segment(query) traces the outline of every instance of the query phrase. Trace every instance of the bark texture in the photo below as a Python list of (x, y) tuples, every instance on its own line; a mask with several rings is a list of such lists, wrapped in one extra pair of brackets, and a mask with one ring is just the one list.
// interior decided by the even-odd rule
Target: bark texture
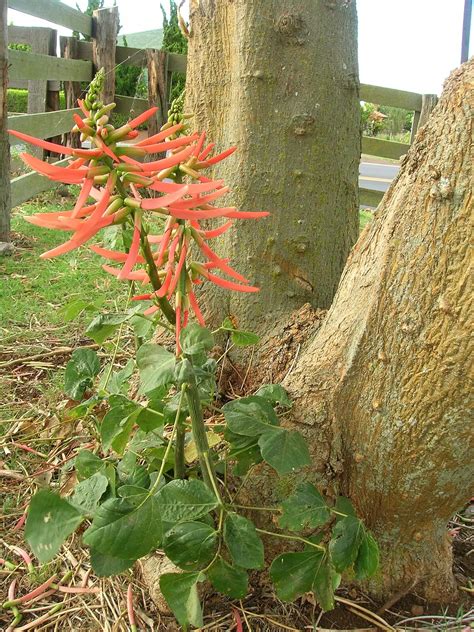
[(7, 128), (7, 98), (8, 76), (8, 59), (7, 46), (8, 42), (7, 27), (7, 0), (0, 0), (0, 164), (1, 168), (0, 173), (0, 254), (9, 250), (10, 234), (10, 213), (11, 209), (10, 184), (10, 151)]
[(469, 421), (472, 416), (472, 334), (473, 316), (472, 271), (469, 243), (472, 232), (472, 140), (474, 59), (451, 74), (438, 104), (407, 155), (399, 175), (384, 198), (373, 222), (368, 226), (350, 255), (334, 301), (322, 326), (299, 359), (285, 383), (295, 398), (292, 420), (310, 440), (313, 454), (313, 477), (328, 488), (336, 487), (351, 497), (382, 546), (382, 571), (371, 589), (382, 596), (407, 588), (417, 579), (417, 590), (441, 601), (453, 595), (454, 585), (451, 567), (451, 549), (446, 530), (447, 521), (470, 497), (474, 475), (472, 460), (473, 436)]
[(191, 0), (191, 23), (187, 75), (187, 109), (195, 113), (196, 128), (206, 130), (210, 141), (216, 141), (218, 151), (238, 144), (238, 152), (217, 167), (214, 175), (225, 178), (233, 193), (225, 204), (234, 204), (244, 210), (270, 210), (273, 216), (265, 220), (238, 222), (221, 249), (250, 280), (262, 288), (258, 295), (240, 295), (216, 289), (209, 299), (211, 316), (216, 321), (228, 313), (236, 316), (241, 326), (258, 331), (268, 330), (276, 319), (308, 302), (317, 307), (328, 307), (332, 301), (345, 261), (358, 233), (358, 166), (360, 154), (360, 127), (356, 8), (353, 0), (270, 0), (251, 2), (244, 0)]

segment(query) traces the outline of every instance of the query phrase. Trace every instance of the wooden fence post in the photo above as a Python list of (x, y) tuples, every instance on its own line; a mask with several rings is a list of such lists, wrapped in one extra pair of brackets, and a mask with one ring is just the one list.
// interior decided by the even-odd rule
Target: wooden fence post
[(7, 8), (7, 0), (0, 0), (0, 168), (0, 254), (4, 254), (11, 251), (10, 238), (10, 215), (11, 211), (10, 172), (10, 149), (7, 128), (8, 121), (7, 116), (8, 60)]
[(422, 102), (421, 111), (415, 111), (412, 127), (411, 135), (410, 140), (410, 144), (414, 142), (417, 131), (422, 126), (427, 122), (428, 118), (436, 104), (438, 99), (437, 95), (431, 94), (423, 94), (422, 97)]
[(427, 121), (430, 115), (436, 104), (438, 99), (437, 95), (433, 94), (423, 94), (422, 97), (422, 106), (419, 123), (419, 127), (423, 126)]
[(96, 73), (99, 69), (104, 68), (105, 74), (105, 78), (104, 87), (102, 95), (102, 101), (106, 104), (114, 101), (115, 87), (115, 64), (116, 44), (119, 20), (118, 7), (111, 7), (113, 8), (100, 9), (93, 12), (93, 36), (92, 40), (93, 60)]
[[(76, 82), (69, 81), (64, 82), (66, 101), (66, 109), (77, 108), (77, 99), (80, 98), (81, 92), (81, 82)], [(78, 46), (76, 37), (72, 37), (60, 36), (60, 46), (61, 56), (65, 59), (78, 59), (77, 50)], [(68, 133), (65, 135), (66, 139), (66, 143), (68, 146), (77, 148), (81, 146), (79, 134), (74, 134)]]
[(168, 55), (166, 51), (161, 51), (147, 48), (146, 53), (147, 57), (148, 79), (148, 93), (149, 107), (158, 106), (159, 110), (156, 116), (148, 120), (148, 135), (151, 136), (157, 133), (161, 126), (167, 121), (168, 101), (167, 89), (168, 63)]

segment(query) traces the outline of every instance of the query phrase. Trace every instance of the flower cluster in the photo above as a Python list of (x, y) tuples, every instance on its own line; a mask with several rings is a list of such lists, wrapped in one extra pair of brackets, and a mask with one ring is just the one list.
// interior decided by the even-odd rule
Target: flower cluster
[[(191, 309), (200, 324), (205, 324), (193, 288), (206, 280), (227, 289), (244, 292), (258, 291), (248, 280), (229, 265), (229, 260), (220, 258), (208, 244), (209, 240), (221, 235), (231, 228), (234, 219), (251, 219), (267, 216), (268, 212), (242, 212), (233, 207), (216, 207), (212, 203), (221, 198), (229, 191), (222, 180), (213, 180), (202, 175), (202, 171), (231, 155), (235, 147), (213, 156), (214, 143), (205, 146), (206, 134), (187, 133), (183, 120), (176, 122), (176, 115), (162, 127), (159, 133), (135, 143), (129, 142), (137, 139), (139, 126), (156, 113), (157, 107), (153, 107), (117, 129), (110, 122), (110, 114), (116, 104), (102, 104), (99, 96), (103, 83), (102, 70), (93, 81), (83, 101), (77, 101), (84, 117), (74, 114), (75, 125), (73, 129), (90, 148), (71, 148), (35, 138), (16, 131), (9, 132), (30, 144), (71, 157), (68, 166), (54, 165), (26, 153), (21, 155), (25, 163), (33, 169), (51, 179), (64, 183), (82, 185), (73, 210), (36, 214), (25, 219), (39, 226), (72, 232), (70, 239), (40, 256), (50, 258), (66, 253), (86, 243), (105, 227), (118, 224), (133, 227), (133, 238), (128, 252), (121, 252), (91, 245), (93, 251), (108, 260), (123, 264), (120, 269), (105, 263), (103, 269), (120, 279), (152, 284), (152, 291), (133, 297), (137, 300), (151, 300), (155, 304), (144, 313), (152, 314), (161, 308), (164, 314), (176, 327), (177, 350), (178, 354), (180, 328), (186, 326)], [(226, 218), (225, 224), (207, 231), (200, 222), (214, 218)], [(165, 220), (161, 234), (153, 234), (152, 222), (145, 221), (151, 216)], [(197, 245), (201, 254), (200, 261), (192, 259), (192, 245)], [(165, 152), (167, 157), (146, 162), (148, 155)], [(174, 297), (174, 311), (169, 301)]]

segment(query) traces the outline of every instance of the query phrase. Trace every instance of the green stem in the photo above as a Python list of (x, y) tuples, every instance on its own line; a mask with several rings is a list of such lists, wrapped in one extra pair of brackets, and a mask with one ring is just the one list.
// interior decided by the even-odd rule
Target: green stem
[(166, 465), (166, 462), (172, 447), (174, 437), (175, 437), (181, 413), (185, 390), (185, 385), (183, 385), (181, 389), (181, 393), (173, 427), (171, 434), (169, 438), (167, 447), (165, 451), (157, 478), (155, 482), (151, 488), (148, 493), (147, 498), (153, 495), (158, 487)]
[[(159, 278), (152, 252), (146, 234), (142, 229), (141, 236), (141, 242), (142, 252), (147, 264), (149, 277), (154, 290), (157, 291), (161, 288), (161, 282)], [(176, 316), (174, 310), (165, 296), (157, 299), (163, 314), (169, 322), (173, 325), (176, 323)]]
[(213, 465), (205, 427), (199, 394), (196, 384), (186, 384), (186, 394), (192, 426), (193, 437), (196, 447), (203, 479), (209, 488), (213, 490), (221, 505), (223, 503), (219, 493), (217, 479)]
[(314, 543), (304, 538), (298, 536), (294, 536), (267, 531), (262, 529), (256, 528), (257, 532), (268, 535), (274, 537), (284, 539), (297, 541), (301, 542), (318, 549), (325, 551), (325, 547)]
[(276, 513), (278, 513), (282, 511), (277, 507), (269, 507), (249, 506), (237, 504), (232, 503), (231, 507), (248, 510), (255, 511), (266, 511)]
[(175, 446), (175, 454), (174, 477), (176, 479), (185, 479), (185, 456), (184, 452), (185, 448), (185, 433), (186, 435), (184, 420), (178, 418), (177, 424)]

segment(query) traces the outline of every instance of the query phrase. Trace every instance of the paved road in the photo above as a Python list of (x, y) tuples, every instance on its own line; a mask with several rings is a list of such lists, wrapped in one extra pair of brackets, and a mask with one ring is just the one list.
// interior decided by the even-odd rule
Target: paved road
[(365, 162), (363, 160), (360, 164), (359, 173), (359, 187), (386, 192), (391, 182), (397, 174), (399, 170), (399, 166), (390, 164)]

